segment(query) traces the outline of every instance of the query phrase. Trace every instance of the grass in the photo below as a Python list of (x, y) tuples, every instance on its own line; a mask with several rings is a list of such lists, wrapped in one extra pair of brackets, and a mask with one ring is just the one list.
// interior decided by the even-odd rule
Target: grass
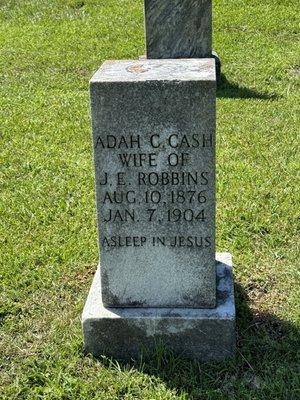
[(0, 253), (0, 399), (173, 399), (280, 399), (295, 400), (300, 398), (299, 227), (299, 182), (300, 48), (299, 11), (296, 2), (291, 0), (220, 0), (214, 3), (214, 43), (223, 63), (223, 80), (218, 92), (218, 197), (217, 240), (219, 251), (230, 251), (234, 256), (238, 318), (238, 353), (234, 360), (221, 363), (197, 364), (158, 350), (149, 363), (141, 362), (125, 366), (108, 359), (97, 360), (83, 354), (80, 316), (98, 259), (90, 131), (88, 79), (105, 59), (135, 58), (144, 53), (142, 1), (126, 0), (0, 0), (0, 81), (1, 200)]

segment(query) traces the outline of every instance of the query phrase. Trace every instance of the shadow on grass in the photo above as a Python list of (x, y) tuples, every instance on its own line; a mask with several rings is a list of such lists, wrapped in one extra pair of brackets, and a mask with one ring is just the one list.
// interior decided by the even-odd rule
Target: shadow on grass
[(176, 391), (177, 395), (182, 395), (184, 399), (231, 399), (250, 398), (249, 396), (255, 395), (255, 399), (299, 399), (299, 368), (300, 362), (299, 329), (291, 323), (282, 320), (270, 314), (258, 312), (252, 312), (249, 307), (249, 300), (245, 291), (240, 285), (236, 283), (235, 292), (237, 315), (237, 353), (235, 358), (220, 362), (202, 363), (189, 360), (165, 350), (163, 346), (157, 346), (154, 352), (139, 360), (125, 363), (119, 360), (103, 359), (103, 363), (110, 368), (116, 368), (126, 371), (134, 369), (138, 373), (148, 374), (160, 384), (164, 384), (168, 389)]
[(230, 98), (249, 99), (272, 100), (277, 100), (283, 97), (274, 93), (270, 93), (259, 92), (253, 89), (251, 89), (241, 86), (236, 83), (229, 81), (224, 74), (221, 74), (221, 77), (217, 87), (217, 98)]

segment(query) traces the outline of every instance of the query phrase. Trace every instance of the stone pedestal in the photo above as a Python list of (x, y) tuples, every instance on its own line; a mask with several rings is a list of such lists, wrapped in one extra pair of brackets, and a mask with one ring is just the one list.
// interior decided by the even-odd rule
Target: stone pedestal
[(235, 311), (231, 256), (227, 252), (216, 255), (217, 297), (217, 306), (213, 309), (163, 308), (105, 308), (102, 301), (101, 290), (101, 280), (100, 267), (97, 271), (84, 309), (82, 319), (86, 350), (97, 356), (105, 355), (117, 359), (124, 360), (137, 359), (142, 355), (149, 357), (157, 344), (163, 345), (165, 349), (170, 350), (175, 354), (202, 361), (219, 360), (233, 356), (235, 352)]

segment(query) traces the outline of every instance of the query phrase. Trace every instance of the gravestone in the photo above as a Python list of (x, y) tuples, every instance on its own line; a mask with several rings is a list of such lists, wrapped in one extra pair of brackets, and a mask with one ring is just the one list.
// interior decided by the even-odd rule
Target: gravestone
[(99, 234), (101, 251), (101, 271), (103, 304), (110, 307), (216, 307), (215, 250), (214, 240), (215, 234), (215, 78), (213, 58), (201, 61), (192, 59), (179, 61), (171, 60), (124, 61), (106, 62), (91, 80), (91, 95)]
[(220, 82), (221, 76), (221, 62), (217, 53), (212, 50), (212, 0), (144, 0), (145, 18), (146, 54), (146, 58), (151, 59), (200, 58), (213, 57), (216, 62), (216, 69), (217, 81)]
[(146, 38), (147, 58), (152, 59), (171, 58), (200, 58), (211, 57), (212, 51), (212, 0), (145, 0), (145, 22)]
[(158, 341), (175, 352), (200, 360), (221, 359), (234, 353), (235, 345), (235, 314), (230, 254), (215, 254), (215, 118), (216, 80), (214, 59), (201, 59), (118, 61), (105, 62), (91, 80), (91, 100), (94, 156), (100, 254), (100, 263), (85, 306), (82, 320), (86, 350), (94, 354), (126, 359), (137, 357), (145, 350), (152, 350)]

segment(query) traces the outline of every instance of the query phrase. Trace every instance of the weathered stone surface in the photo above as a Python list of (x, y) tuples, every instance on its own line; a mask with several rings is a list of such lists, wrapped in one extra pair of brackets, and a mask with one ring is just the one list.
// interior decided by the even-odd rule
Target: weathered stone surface
[(220, 84), (221, 82), (221, 70), (222, 66), (221, 61), (217, 53), (218, 52), (212, 51), (212, 56), (215, 60), (216, 68), (216, 74), (217, 84)]
[(108, 309), (104, 307), (101, 298), (100, 269), (97, 270), (83, 313), (82, 320), (86, 351), (98, 356), (102, 355), (127, 360), (137, 357), (146, 350), (151, 352), (157, 343), (163, 343), (166, 348), (171, 350), (178, 354), (203, 361), (212, 360), (218, 360), (234, 355), (235, 349), (235, 315), (234, 292), (232, 273), (232, 261), (229, 253), (217, 254), (217, 307), (213, 309), (151, 308), (114, 308)]
[(151, 59), (172, 58), (198, 58), (211, 57), (212, 51), (212, 0), (145, 0), (145, 18), (146, 38), (147, 58)]
[(91, 97), (94, 149), (103, 303), (111, 307), (214, 307), (216, 302), (215, 251), (215, 66), (213, 59), (114, 61), (105, 63), (91, 80)]

